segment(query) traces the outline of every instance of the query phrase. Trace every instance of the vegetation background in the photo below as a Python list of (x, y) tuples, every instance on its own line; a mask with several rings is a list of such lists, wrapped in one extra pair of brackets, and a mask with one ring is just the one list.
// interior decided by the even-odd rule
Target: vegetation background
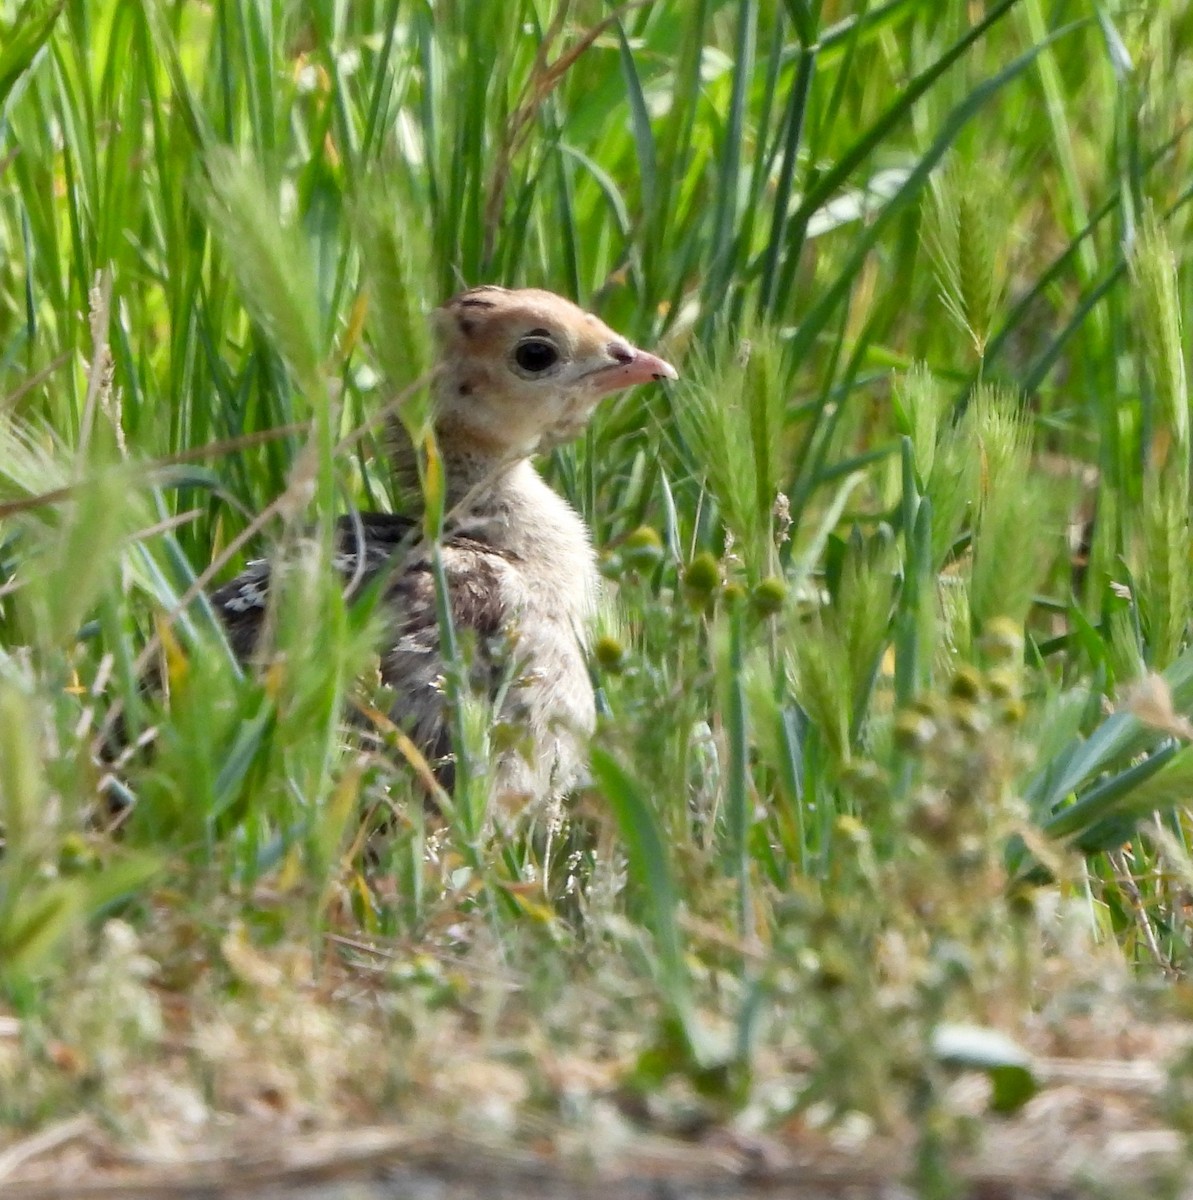
[[(323, 1125), (390, 1117), (588, 1146), (590, 1131), (807, 1128), (852, 1116), (918, 1139), (920, 1183), (941, 1189), (960, 1133), (947, 1088), (957, 1062), (989, 1068), (995, 1108), (1026, 1103), (1036, 1084), (1020, 1044), (1054, 1047), (1126, 987), (1188, 1003), (1193, 681), (1188, 351), (1181, 325), (1193, 292), (1193, 6), (1184, 0), (654, 0), (617, 7), (591, 0), (0, 2), (0, 1119), (14, 1134), (84, 1109), (117, 1141), (180, 1151), (227, 1117)], [(345, 607), (324, 558), (307, 556), (288, 578), (274, 661), (257, 674), (234, 666), (200, 590), (356, 505), (391, 505), (379, 412), (423, 436), (427, 309), (461, 287), (481, 282), (552, 287), (679, 364), (682, 380), (612, 401), (580, 442), (541, 465), (592, 525), (609, 583), (594, 665), (605, 715), (593, 746), (593, 782), (562, 818), (490, 811), (482, 767), (494, 730), (479, 703), (457, 713), (457, 746), (476, 766), (471, 785), (425, 809), (407, 759), (343, 723), (372, 657), (370, 613)], [(107, 778), (114, 729), (139, 744)], [(157, 661), (170, 686), (147, 696), (137, 681)]]

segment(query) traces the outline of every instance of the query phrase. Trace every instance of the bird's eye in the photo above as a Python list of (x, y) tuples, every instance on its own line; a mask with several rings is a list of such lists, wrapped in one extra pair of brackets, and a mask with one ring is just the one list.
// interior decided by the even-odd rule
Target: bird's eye
[(559, 358), (559, 352), (551, 342), (537, 338), (530, 338), (519, 343), (514, 352), (515, 363), (524, 371), (537, 374), (546, 370), (555, 364)]

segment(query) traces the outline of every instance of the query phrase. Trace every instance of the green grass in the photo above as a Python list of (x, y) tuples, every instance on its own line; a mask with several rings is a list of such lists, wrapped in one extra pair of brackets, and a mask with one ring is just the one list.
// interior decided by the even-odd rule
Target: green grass
[[(19, 1020), (20, 1090), (0, 1089), (0, 1122), (23, 1128), (85, 1104), (134, 1137), (149, 1110), (121, 1081), (149, 1064), (194, 1088), (213, 1112), (250, 1104), (227, 1080), (255, 1028), (280, 1101), (334, 1118), (436, 1105), (461, 1113), (472, 1058), (531, 1081), (509, 1104), (519, 1115), (564, 1104), (544, 1062), (567, 1054), (599, 1061), (617, 1087), (710, 1114), (858, 1109), (889, 1125), (910, 1113), (925, 1131), (922, 1179), (931, 1180), (943, 1068), (930, 1049), (942, 1022), (991, 1023), (1014, 1032), (1051, 1004), (1040, 981), (1088, 974), (1055, 931), (1059, 905), (1102, 947), (1099, 970), (1127, 963), (1143, 980), (1188, 972), (1193, 683), (1188, 340), (1181, 317), (1193, 310), (1193, 4), (990, 3), (667, 0), (615, 9), (596, 2), (216, 4), (6, 1), (0, 16), (0, 1004)], [(593, 745), (593, 781), (562, 822), (487, 811), (485, 714), (465, 705), (458, 726), (474, 771), (454, 797), (424, 811), (405, 753), (344, 726), (349, 699), (369, 698), (373, 637), (368, 608), (345, 606), (325, 562), (332, 519), (349, 504), (389, 506), (384, 421), (425, 428), (426, 311), (463, 284), (549, 286), (680, 364), (681, 382), (613, 400), (584, 439), (541, 465), (592, 525), (609, 585), (595, 670), (605, 715)], [(271, 670), (246, 674), (227, 655), (198, 586), (281, 544), (294, 551)], [(153, 744), (117, 771), (135, 804), (111, 820), (99, 752), (115, 728)], [(149, 696), (138, 682), (156, 661), (169, 687)], [(165, 1054), (169, 1021), (185, 1029), (186, 1054)], [(448, 1059), (460, 1070), (454, 1093), (435, 1073)], [(117, 979), (123, 1001), (88, 1008)]]

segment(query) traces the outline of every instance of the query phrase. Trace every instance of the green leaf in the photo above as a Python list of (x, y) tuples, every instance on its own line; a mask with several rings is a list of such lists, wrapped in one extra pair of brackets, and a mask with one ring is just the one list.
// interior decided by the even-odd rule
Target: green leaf
[(985, 1072), (993, 1084), (992, 1108), (999, 1113), (1010, 1113), (1018, 1110), (1038, 1092), (1038, 1084), (1031, 1068), (1031, 1060), (1026, 1051), (1001, 1032), (989, 1028), (958, 1025), (944, 1025), (937, 1028), (932, 1037), (932, 1050), (935, 1057), (948, 1067)]
[(11, 92), (24, 74), (30, 69), (39, 52), (49, 38), (57, 21), (65, 6), (65, 0), (26, 0), (15, 16), (8, 29), (4, 31), (3, 47), (0, 51), (0, 115), (2, 115)]

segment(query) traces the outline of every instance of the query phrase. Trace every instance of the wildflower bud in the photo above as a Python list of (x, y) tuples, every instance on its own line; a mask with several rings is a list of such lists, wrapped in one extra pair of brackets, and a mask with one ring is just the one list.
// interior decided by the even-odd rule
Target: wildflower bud
[(996, 617), (987, 622), (979, 641), (979, 646), (991, 663), (1005, 663), (1021, 659), (1024, 649), (1024, 643), (1022, 627), (1008, 617)]
[(952, 870), (959, 874), (970, 873), (983, 867), (987, 861), (986, 849), (983, 841), (977, 834), (967, 833), (957, 839), (955, 852), (950, 863)]
[(975, 701), (981, 698), (983, 687), (982, 676), (978, 670), (970, 665), (964, 664), (959, 667), (954, 675), (950, 685), (950, 692), (953, 697), (966, 701)]
[(736, 582), (731, 582), (726, 584), (723, 590), (723, 597), (726, 604), (732, 607), (744, 601), (747, 595), (745, 587), (741, 584)]
[(1019, 688), (1019, 679), (1015, 671), (1005, 668), (993, 668), (987, 673), (986, 680), (988, 691), (992, 698), (999, 700), (1015, 698), (1018, 694)]
[(602, 555), (599, 564), (599, 570), (602, 576), (611, 580), (619, 580), (624, 572), (624, 564), (620, 555), (615, 552), (608, 552)]
[(781, 610), (788, 591), (786, 582), (781, 578), (772, 576), (759, 582), (751, 594), (751, 605), (755, 612), (761, 616), (773, 616)]
[(857, 818), (849, 814), (841, 814), (835, 819), (834, 826), (837, 835), (857, 845), (864, 845), (869, 839), (869, 834), (865, 825)]
[(890, 784), (886, 772), (875, 763), (869, 760), (854, 760), (845, 765), (842, 770), (842, 781), (855, 797), (863, 801), (879, 802), (889, 796)]
[(684, 587), (695, 596), (705, 598), (711, 595), (720, 584), (720, 567), (716, 558), (710, 553), (706, 551), (697, 555), (688, 566), (684, 574)]
[(594, 655), (598, 663), (603, 670), (611, 674), (619, 674), (624, 667), (625, 653), (620, 640), (610, 635), (604, 635), (598, 639), (594, 647)]
[(59, 849), (59, 868), (65, 875), (83, 871), (96, 865), (97, 855), (78, 832), (70, 832), (62, 839)]
[(907, 753), (918, 753), (925, 749), (937, 735), (937, 724), (927, 714), (907, 709), (898, 713), (895, 719), (893, 734), (895, 743), (899, 749)]
[(956, 725), (963, 733), (973, 736), (979, 736), (987, 731), (990, 723), (987, 715), (978, 705), (966, 700), (955, 698), (950, 705), (949, 710), (951, 716)]
[(943, 844), (949, 842), (954, 836), (954, 814), (947, 800), (941, 795), (935, 793), (917, 797), (908, 812), (908, 827), (911, 832), (925, 841), (934, 844)]
[(911, 710), (935, 721), (943, 720), (947, 716), (948, 708), (944, 697), (934, 692), (920, 694), (910, 704)]
[(628, 535), (621, 547), (622, 558), (627, 565), (637, 569), (650, 569), (659, 563), (663, 556), (663, 547), (661, 538), (656, 530), (648, 526), (641, 526)]
[(997, 716), (999, 722), (1004, 725), (1017, 725), (1022, 723), (1026, 716), (1027, 708), (1026, 704), (1022, 698), (1013, 696), (1008, 698), (998, 707)]
[(845, 956), (831, 946), (821, 952), (814, 984), (819, 988), (826, 991), (836, 991), (849, 982), (853, 973)]
[(1034, 889), (1022, 884), (1016, 884), (1009, 891), (1006, 898), (1008, 910), (1013, 917), (1024, 919), (1029, 919), (1034, 915), (1036, 908)]
[(489, 737), (491, 750), (495, 753), (502, 753), (512, 751), (533, 752), (533, 747), (529, 745), (526, 728), (515, 721), (496, 721), (490, 726)]

